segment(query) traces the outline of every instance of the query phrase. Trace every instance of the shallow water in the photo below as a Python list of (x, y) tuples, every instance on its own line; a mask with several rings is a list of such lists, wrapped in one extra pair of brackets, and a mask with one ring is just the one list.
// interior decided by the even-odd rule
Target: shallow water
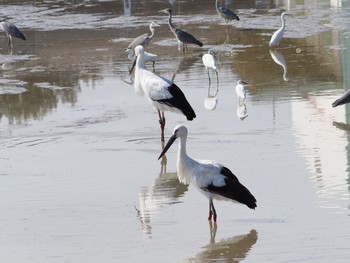
[[(15, 38), (13, 54), (9, 54), (5, 34), (0, 34), (0, 61), (1, 65), (0, 94), (1, 131), (0, 150), (0, 222), (2, 229), (0, 240), (0, 254), (3, 261), (12, 262), (290, 262), (348, 262), (350, 257), (349, 105), (331, 108), (331, 103), (350, 87), (349, 62), (350, 35), (348, 30), (350, 22), (347, 3), (321, 1), (315, 5), (312, 1), (283, 2), (227, 1), (227, 7), (236, 10), (242, 20), (227, 24), (217, 15), (212, 1), (92, 1), (1, 1), (0, 15), (11, 19), (27, 36), (27, 43)], [(173, 80), (181, 87), (197, 114), (194, 122), (186, 122), (183, 116), (167, 112), (166, 137), (170, 136), (174, 126), (183, 122), (189, 129), (188, 153), (195, 158), (219, 160), (232, 170), (257, 198), (258, 206), (255, 212), (235, 203), (215, 202), (219, 217), (217, 227), (207, 222), (207, 200), (192, 187), (178, 183), (175, 166), (177, 145), (168, 151), (166, 164), (156, 160), (161, 150), (158, 115), (146, 99), (135, 94), (128, 72), (130, 64), (126, 57), (120, 56), (133, 38), (148, 31), (148, 24), (153, 20), (161, 24), (147, 50), (160, 56), (155, 66), (156, 73)], [(205, 42), (204, 48), (190, 46), (186, 56), (177, 50), (177, 44), (167, 25), (167, 17), (156, 11), (168, 7), (174, 9), (174, 24), (181, 26)], [(212, 71), (212, 84), (209, 91), (207, 74), (200, 58), (209, 48), (213, 49), (220, 64), (218, 87)], [(286, 33), (280, 48), (270, 51), (268, 45), (271, 34), (280, 24), (279, 14), (286, 10), (294, 14), (287, 19)], [(236, 114), (245, 109), (239, 109), (234, 87), (238, 78), (249, 82), (246, 103), (247, 116), (241, 120)]]

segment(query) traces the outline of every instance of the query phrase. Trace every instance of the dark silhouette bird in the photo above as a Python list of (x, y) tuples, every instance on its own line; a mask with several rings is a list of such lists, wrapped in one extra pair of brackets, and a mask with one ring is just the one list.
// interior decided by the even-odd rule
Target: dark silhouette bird
[(1, 23), (0, 21), (0, 27), (6, 34), (8, 38), (8, 46), (11, 46), (12, 48), (12, 37), (21, 38), (19, 39), (26, 40), (26, 38), (22, 32), (13, 24), (10, 22), (6, 21), (2, 21)]
[(168, 24), (171, 30), (178, 41), (179, 45), (179, 50), (181, 50), (181, 44), (183, 45), (182, 50), (184, 52), (188, 50), (187, 48), (187, 44), (193, 44), (197, 45), (201, 47), (203, 46), (203, 43), (190, 34), (180, 29), (174, 27), (171, 20), (172, 18), (172, 13), (171, 9), (168, 8), (166, 9), (158, 11), (161, 12), (165, 13), (169, 15), (168, 22)]
[(224, 7), (219, 7), (218, 5), (218, 1), (220, 0), (216, 0), (215, 4), (217, 13), (223, 18), (224, 18), (226, 23), (227, 23), (232, 20), (236, 20), (238, 21), (240, 20), (238, 16), (232, 11)]

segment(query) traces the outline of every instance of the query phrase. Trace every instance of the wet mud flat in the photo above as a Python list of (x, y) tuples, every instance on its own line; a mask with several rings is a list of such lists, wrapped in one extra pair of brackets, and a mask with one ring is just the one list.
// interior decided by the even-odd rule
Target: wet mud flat
[[(0, 222), (3, 230), (0, 239), (0, 256), (6, 262), (97, 262), (140, 262), (207, 262), (211, 261), (236, 262), (349, 262), (349, 234), (348, 106), (332, 108), (331, 103), (349, 87), (347, 62), (349, 44), (347, 7), (331, 6), (325, 1), (315, 5), (309, 2), (288, 6), (278, 3), (227, 2), (227, 7), (236, 11), (242, 20), (227, 25), (216, 13), (213, 1), (100, 1), (5, 1), (0, 4), (0, 14), (10, 19), (23, 30), (27, 37), (27, 43), (15, 38), (13, 54), (9, 54), (5, 34), (0, 34), (0, 58), (1, 68), (0, 89), (1, 134), (0, 147)], [(176, 146), (169, 150), (166, 162), (157, 160), (162, 147), (157, 113), (144, 97), (136, 95), (128, 73), (131, 64), (126, 57), (120, 55), (133, 38), (148, 31), (148, 24), (155, 19), (160, 25), (148, 50), (159, 55), (154, 72), (175, 81), (184, 92), (198, 115), (194, 122), (187, 122), (182, 115), (168, 113), (165, 134), (168, 139), (174, 126), (184, 123), (190, 131), (187, 145), (189, 155), (201, 159), (214, 159), (229, 167), (257, 198), (259, 207), (254, 211), (233, 203), (215, 202), (219, 221), (215, 224), (207, 222), (208, 202), (193, 186), (180, 184), (176, 174)], [(174, 22), (205, 42), (204, 48), (190, 47), (186, 57), (177, 50), (177, 44), (167, 25), (167, 16), (156, 12), (167, 7), (174, 9)], [(294, 14), (287, 21), (286, 33), (281, 48), (271, 51), (267, 45), (271, 35), (280, 25), (279, 13), (286, 10)], [(201, 58), (211, 47), (220, 64), (218, 85), (213, 73), (211, 87)], [(234, 87), (239, 78), (249, 83), (246, 103), (247, 117), (242, 120), (238, 115), (239, 106)], [(209, 100), (215, 107), (207, 108)]]

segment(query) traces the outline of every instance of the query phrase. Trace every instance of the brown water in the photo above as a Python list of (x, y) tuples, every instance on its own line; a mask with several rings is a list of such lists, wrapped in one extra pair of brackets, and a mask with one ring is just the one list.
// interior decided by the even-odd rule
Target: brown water
[[(0, 146), (0, 257), (3, 262), (347, 262), (350, 258), (350, 237), (349, 106), (331, 107), (331, 103), (350, 87), (349, 67), (350, 57), (349, 10), (346, 2), (309, 1), (285, 2), (226, 1), (227, 7), (236, 10), (242, 20), (227, 25), (216, 13), (213, 1), (16, 1), (1, 1), (0, 14), (15, 23), (27, 36), (27, 43), (15, 38), (13, 54), (9, 55), (5, 33), (0, 34), (0, 59), (1, 67), (0, 90), (1, 135)], [(121, 54), (133, 38), (148, 31), (148, 24), (153, 20), (161, 24), (147, 50), (160, 56), (154, 67), (157, 73), (168, 78), (174, 77), (197, 113), (197, 118), (192, 122), (186, 122), (183, 116), (167, 112), (166, 137), (170, 136), (174, 126), (183, 122), (189, 129), (188, 153), (195, 158), (219, 160), (232, 170), (257, 198), (259, 207), (254, 211), (233, 203), (217, 202), (218, 220), (217, 227), (207, 222), (207, 200), (192, 187), (179, 184), (176, 173), (176, 146), (169, 151), (166, 164), (156, 161), (161, 149), (158, 115), (145, 98), (136, 95), (128, 75), (129, 61)], [(177, 50), (177, 44), (167, 25), (166, 16), (156, 11), (170, 6), (174, 12), (174, 24), (183, 27), (205, 43), (203, 48), (190, 46), (186, 57)], [(211, 47), (220, 63), (218, 91), (214, 80), (208, 95), (208, 78), (200, 58)], [(286, 9), (294, 15), (287, 18), (285, 37), (279, 49), (269, 51), (268, 43), (271, 35), (280, 25), (279, 15)], [(237, 116), (238, 101), (233, 87), (239, 78), (249, 83), (246, 104), (248, 116), (242, 120)]]

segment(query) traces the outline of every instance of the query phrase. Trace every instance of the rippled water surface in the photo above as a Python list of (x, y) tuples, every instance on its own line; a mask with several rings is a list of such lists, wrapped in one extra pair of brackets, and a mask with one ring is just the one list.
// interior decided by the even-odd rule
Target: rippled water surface
[[(331, 103), (350, 88), (349, 66), (350, 62), (350, 10), (347, 1), (219, 1), (221, 5), (236, 11), (241, 20), (227, 23), (216, 13), (214, 1), (107, 1), (34, 1), (6, 0), (0, 2), (0, 16), (16, 24), (26, 34), (27, 42), (15, 38), (12, 52), (8, 49), (6, 34), (0, 32), (0, 188), (0, 255), (3, 262), (350, 262), (350, 236), (349, 105), (332, 108)], [(175, 167), (177, 145), (170, 149), (166, 160), (156, 161), (162, 148), (157, 113), (144, 97), (136, 95), (128, 71), (132, 63), (122, 54), (133, 38), (149, 31), (148, 24), (155, 20), (160, 26), (147, 50), (158, 55), (154, 70), (157, 74), (173, 80), (184, 92), (198, 116), (192, 123), (179, 114), (166, 113), (165, 135), (168, 139), (175, 125), (184, 124), (189, 128), (188, 154), (196, 158), (217, 160), (230, 168), (258, 199), (258, 206), (255, 211), (234, 203), (215, 202), (219, 220), (216, 225), (207, 222), (208, 202), (193, 186), (179, 184)], [(167, 16), (157, 11), (169, 7), (174, 11), (173, 23), (193, 34), (204, 43), (204, 47), (190, 46), (186, 56), (178, 50), (176, 41), (167, 24)], [(280, 15), (284, 10), (293, 14), (287, 18), (285, 36), (279, 48), (270, 50), (268, 43), (272, 34), (280, 25)], [(201, 58), (211, 47), (219, 64), (218, 84), (212, 71), (211, 86)], [(234, 87), (239, 78), (248, 82), (246, 103), (239, 106)]]

